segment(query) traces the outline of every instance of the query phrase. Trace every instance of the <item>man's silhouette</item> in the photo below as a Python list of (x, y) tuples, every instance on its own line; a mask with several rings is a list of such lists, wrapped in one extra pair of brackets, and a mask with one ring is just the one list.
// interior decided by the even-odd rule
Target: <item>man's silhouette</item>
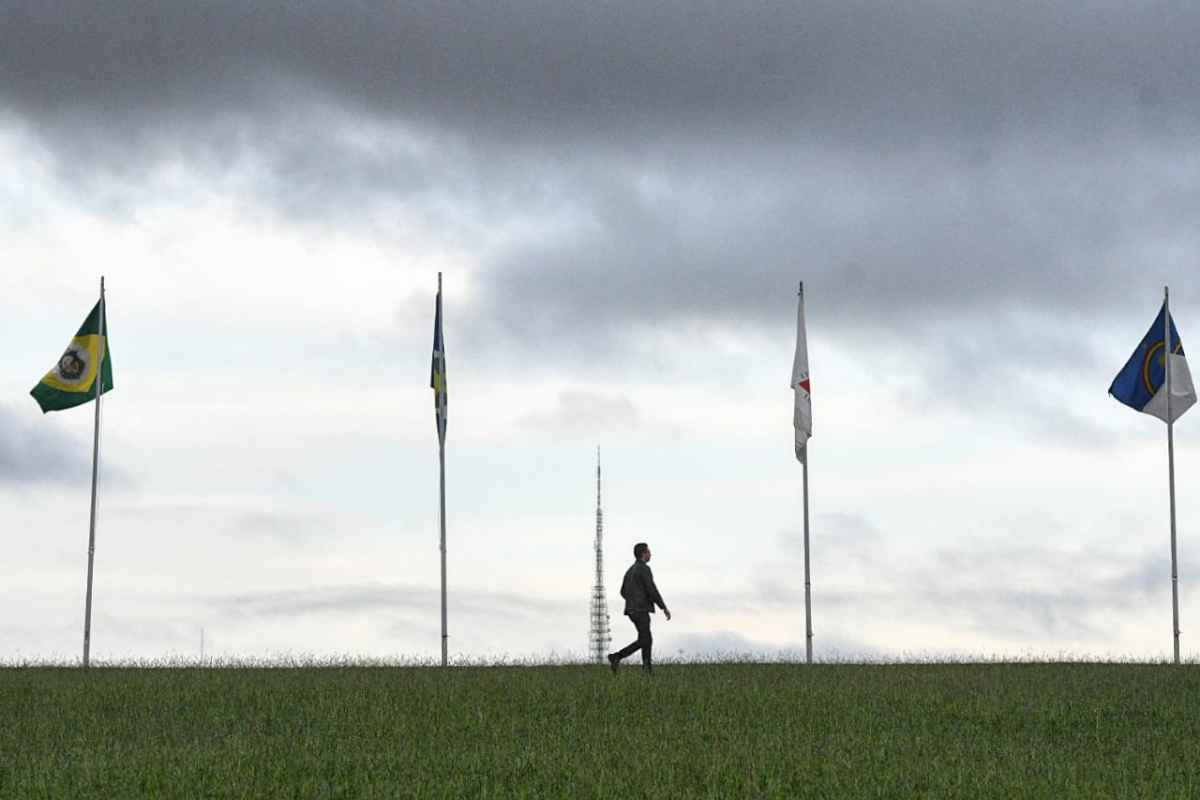
[(624, 614), (628, 616), (637, 629), (638, 639), (616, 653), (607, 654), (611, 669), (615, 674), (621, 660), (641, 649), (643, 670), (648, 674), (652, 672), (652, 637), (650, 627), (650, 614), (654, 613), (654, 605), (661, 607), (667, 620), (671, 620), (671, 614), (656, 586), (648, 563), (652, 553), (646, 543), (637, 543), (634, 548), (635, 563), (625, 573), (620, 593), (625, 600)]

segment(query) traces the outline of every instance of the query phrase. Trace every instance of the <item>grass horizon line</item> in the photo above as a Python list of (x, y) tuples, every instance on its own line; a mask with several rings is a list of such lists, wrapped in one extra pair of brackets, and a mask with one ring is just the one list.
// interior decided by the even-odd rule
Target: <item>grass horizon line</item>
[[(731, 665), (865, 666), (1042, 665), (1059, 664), (1145, 666), (1175, 665), (1172, 658), (1164, 655), (1147, 657), (1127, 654), (1095, 654), (1060, 651), (1056, 653), (994, 654), (965, 655), (960, 653), (906, 652), (894, 655), (824, 654), (817, 656), (808, 665), (802, 652), (783, 650), (774, 653), (760, 652), (714, 651), (696, 654), (678, 653), (655, 658), (655, 666), (669, 667)], [(259, 669), (444, 668), (436, 656), (327, 654), (308, 652), (281, 651), (257, 655), (224, 654), (205, 656), (171, 653), (153, 657), (91, 658), (89, 669)], [(456, 669), (503, 668), (608, 667), (607, 663), (576, 653), (469, 656), (452, 656), (445, 668)], [(82, 669), (81, 659), (58, 655), (25, 657), (18, 653), (11, 657), (0, 657), (0, 669)], [(1200, 656), (1190, 655), (1181, 659), (1179, 666), (1200, 665)], [(637, 667), (633, 659), (626, 667)]]

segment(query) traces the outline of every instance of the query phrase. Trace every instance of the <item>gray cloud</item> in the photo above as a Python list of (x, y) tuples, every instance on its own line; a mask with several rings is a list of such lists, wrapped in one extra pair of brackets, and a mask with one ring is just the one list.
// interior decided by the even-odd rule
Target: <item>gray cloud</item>
[(321, 2), (286, 7), (218, 1), (195, 7), (118, 2), (101, 8), (76, 0), (48, 9), (30, 3), (8, 9), (2, 61), (7, 97), (26, 113), (51, 116), (87, 106), (114, 118), (151, 118), (182, 109), (251, 109), (264, 98), (322, 94), (385, 115), (437, 120), (451, 127), (535, 142), (547, 132), (602, 141), (621, 131), (642, 135), (672, 119), (671, 129), (702, 135), (750, 127), (787, 136), (836, 129), (866, 141), (901, 142), (941, 129), (978, 138), (1043, 121), (1093, 132), (1092, 121), (1126, 113), (1195, 115), (1197, 100), (1187, 76), (1196, 72), (1200, 14), (1186, 2), (1159, 3), (1152, 15), (1114, 1), (1082, 7), (1028, 3), (1013, 5), (916, 3), (901, 7), (865, 2), (816, 2), (801, 6), (615, 2), (602, 5), (525, 0), (438, 3), (434, 6)]
[[(795, 6), (616, 2), (598, 4), (510, 1), (421, 7), (320, 2), (280, 8), (217, 1), (200, 6), (113, 4), (22, 5), (7, 15), (0, 64), (0, 104), (13, 124), (47, 148), (69, 185), (92, 185), (105, 208), (144, 201), (143, 184), (156, 166), (181, 161), (293, 218), (324, 224), (388, 218), (395, 207), (420, 216), (460, 246), (516, 220), (531, 232), (482, 257), (478, 301), (460, 341), (495, 347), (504, 342), (558, 359), (620, 353), (659, 332), (718, 326), (788, 336), (796, 279), (810, 286), (810, 328), (853, 347), (915, 354), (927, 393), (945, 402), (948, 376), (960, 405), (997, 396), (991, 388), (1108, 361), (1091, 334), (1133, 321), (1132, 346), (1163, 282), (1172, 282), (1183, 308), (1200, 303), (1200, 282), (1189, 262), (1200, 184), (1189, 157), (1200, 123), (1200, 99), (1189, 78), (1200, 70), (1200, 11), (1182, 2), (1161, 3), (1150, 14), (1114, 1), (1079, 9), (1068, 4), (810, 3)], [(1067, 417), (1046, 427), (1076, 443), (1105, 441), (1082, 420)]]
[[(1071, 360), (1083, 366), (1094, 361), (1089, 334), (1109, 321), (1132, 291), (1141, 290), (1151, 311), (1162, 277), (1183, 266), (1149, 258), (1150, 242), (1187, 244), (1193, 239), (1182, 224), (1195, 207), (1200, 184), (1159, 198), (1153, 214), (1144, 208), (1150, 189), (1131, 174), (1110, 174), (1102, 187), (1085, 184), (1063, 187), (1064, 175), (1052, 154), (1017, 153), (993, 168), (929, 177), (925, 170), (950, 168), (937, 162), (898, 164), (896, 175), (871, 175), (882, 164), (873, 152), (832, 165), (819, 149), (806, 154), (810, 165), (749, 166), (732, 180), (703, 163), (675, 162), (652, 177), (659, 187), (648, 191), (646, 173), (636, 169), (579, 179), (590, 191), (578, 200), (581, 222), (575, 230), (516, 245), (492, 264), (484, 287), (497, 315), (494, 332), (549, 343), (557, 336), (645, 336), (650, 330), (673, 326), (682, 334), (694, 319), (778, 332), (792, 324), (795, 280), (806, 279), (810, 325), (847, 343), (912, 352), (934, 347), (961, 369), (982, 370), (994, 358), (998, 333), (1004, 336), (1007, 359), (1030, 368)], [(1189, 269), (1173, 281), (1189, 297), (1199, 288)], [(1112, 173), (1111, 152), (1080, 168)], [(990, 353), (980, 362), (963, 360), (986, 345)], [(713, 154), (741, 163), (716, 142)], [(842, 172), (831, 181), (823, 180), (827, 171)]]
[(0, 485), (27, 486), (42, 484), (74, 486), (84, 486), (90, 482), (91, 468), (91, 449), (86, 443), (74, 441), (51, 426), (25, 423), (11, 411), (0, 405)]
[[(408, 186), (408, 163), (389, 176), (397, 141), (405, 132), (437, 136), (435, 152), (458, 142), (475, 153), (569, 169), (599, 158), (602, 173), (621, 163), (648, 174), (657, 164), (700, 167), (748, 212), (770, 196), (764, 176), (786, 187), (839, 219), (870, 218), (877, 203), (859, 203), (855, 186), (917, 206), (926, 223), (940, 214), (927, 200), (942, 194), (945, 222), (962, 219), (950, 212), (996, 197), (1009, 211), (971, 233), (1003, 239), (1010, 224), (1037, 213), (1003, 203), (1004, 195), (1028, 193), (1020, 181), (980, 183), (991, 163), (1009, 158), (1058, 167), (1043, 183), (1060, 189), (1046, 200), (1068, 200), (1073, 187), (1054, 182), (1057, 176), (1101, 188), (1106, 177), (1093, 169), (1114, 144), (1177, 145), (1191, 140), (1199, 104), (1189, 79), (1200, 64), (1194, 46), (1200, 15), (1189, 3), (1161, 3), (1153, 15), (1113, 2), (1083, 9), (1037, 4), (1014, 6), (819, 2), (796, 6), (658, 3), (457, 2), (433, 6), (319, 2), (279, 8), (220, 1), (197, 7), (118, 2), (100, 8), (75, 0), (50, 8), (27, 4), (8, 10), (0, 62), (0, 102), (41, 137), (65, 149), (90, 143), (115, 164), (207, 156), (212, 166), (236, 163), (239, 153), (288, 153), (274, 163), (282, 175), (319, 168), (332, 190), (338, 182)], [(347, 134), (345, 122), (382, 126), (377, 148)], [(803, 225), (793, 255), (812, 251), (813, 230)], [(777, 225), (799, 221), (782, 210), (769, 221)], [(889, 235), (877, 219), (872, 238)], [(1105, 234), (1104, 218), (1089, 228)]]

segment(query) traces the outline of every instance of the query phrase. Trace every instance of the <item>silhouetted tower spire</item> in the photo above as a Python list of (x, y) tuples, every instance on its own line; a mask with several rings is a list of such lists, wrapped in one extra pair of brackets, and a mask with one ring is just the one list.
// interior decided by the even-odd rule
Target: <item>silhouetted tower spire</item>
[(603, 555), (603, 515), (601, 503), (601, 475), (600, 454), (598, 446), (597, 451), (597, 468), (596, 473), (597, 485), (596, 526), (594, 545), (595, 553), (595, 582), (592, 588), (590, 615), (591, 619), (590, 644), (590, 652), (592, 660), (597, 663), (604, 663), (611, 643), (611, 633), (604, 580)]

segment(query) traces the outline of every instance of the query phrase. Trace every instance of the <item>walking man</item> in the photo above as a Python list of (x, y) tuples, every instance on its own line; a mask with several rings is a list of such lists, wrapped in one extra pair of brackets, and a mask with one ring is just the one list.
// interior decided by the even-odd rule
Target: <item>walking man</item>
[(654, 613), (654, 605), (661, 607), (667, 620), (671, 620), (671, 614), (656, 586), (648, 563), (652, 553), (646, 543), (637, 543), (634, 548), (635, 563), (625, 573), (620, 594), (625, 600), (625, 613), (637, 629), (638, 639), (616, 653), (607, 654), (613, 673), (617, 671), (620, 661), (640, 649), (642, 654), (642, 666), (645, 673), (652, 674), (652, 639), (650, 627), (650, 614)]

